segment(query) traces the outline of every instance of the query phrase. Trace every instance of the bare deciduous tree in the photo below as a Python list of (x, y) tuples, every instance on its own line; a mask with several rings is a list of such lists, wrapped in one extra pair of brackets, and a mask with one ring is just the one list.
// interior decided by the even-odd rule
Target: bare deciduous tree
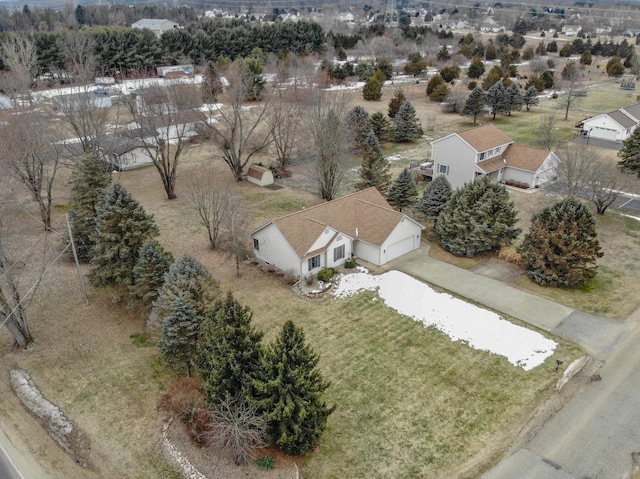
[(251, 107), (245, 107), (245, 101), (253, 84), (252, 74), (243, 60), (237, 60), (230, 64), (224, 73), (228, 83), (222, 96), (223, 105), (216, 104), (215, 111), (215, 116), (208, 124), (211, 135), (211, 139), (218, 151), (217, 157), (227, 164), (237, 181), (241, 181), (244, 169), (252, 157), (267, 148), (272, 143), (272, 135), (265, 121), (269, 115), (270, 107), (269, 95), (265, 94), (261, 102), (254, 102)]
[(273, 96), (272, 114), (268, 117), (267, 122), (272, 133), (272, 140), (276, 151), (278, 168), (286, 171), (289, 165), (295, 156), (298, 144), (299, 129), (302, 116), (302, 110), (299, 98), (295, 94), (291, 95), (287, 90), (278, 89)]
[(67, 73), (71, 75), (75, 81), (82, 83), (92, 81), (95, 73), (96, 65), (96, 59), (95, 52), (96, 42), (93, 36), (87, 32), (70, 30), (65, 32), (62, 36), (58, 37), (56, 44), (61, 56), (65, 61)]
[(560, 162), (558, 173), (559, 181), (555, 189), (564, 195), (580, 197), (592, 202), (595, 206), (598, 214), (604, 214), (607, 208), (612, 205), (619, 195), (630, 183), (629, 176), (617, 168), (614, 162), (604, 156), (598, 148), (591, 146), (568, 143), (559, 151)]
[(240, 261), (248, 257), (250, 249), (248, 244), (249, 224), (249, 211), (243, 197), (229, 194), (227, 197), (227, 204), (221, 228), (221, 248), (234, 258), (236, 266), (236, 272), (239, 277), (240, 274)]
[(252, 451), (266, 446), (266, 425), (263, 417), (258, 414), (256, 407), (248, 404), (241, 398), (232, 399), (228, 398), (220, 402), (218, 408), (211, 413), (212, 419), (208, 434), (209, 442), (218, 447), (225, 448), (231, 452), (237, 465), (247, 465)]
[(564, 109), (565, 115), (564, 120), (568, 119), (569, 110), (577, 105), (582, 98), (583, 97), (579, 95), (583, 87), (582, 82), (583, 75), (579, 67), (574, 63), (569, 62), (563, 71), (563, 81), (562, 83), (563, 91), (558, 100), (561, 107)]
[(55, 144), (51, 123), (51, 119), (33, 111), (22, 111), (21, 114), (8, 116), (5, 127), (0, 130), (0, 153), (8, 166), (8, 170), (22, 185), (38, 205), (42, 222), (46, 231), (51, 229), (52, 188), (58, 169), (60, 154), (60, 146)]
[(549, 150), (553, 149), (556, 142), (555, 133), (554, 134), (555, 124), (555, 117), (552, 113), (547, 113), (541, 117), (539, 124), (538, 135), (538, 140), (541, 146)]
[(38, 60), (36, 46), (34, 39), (26, 34), (12, 34), (5, 37), (0, 44), (0, 58), (12, 73), (11, 78), (11, 84), (13, 87), (13, 91), (7, 92), (14, 95), (14, 102), (17, 95), (27, 94), (31, 83), (37, 71), (38, 65)]
[(345, 90), (330, 93), (322, 90), (314, 90), (308, 93), (308, 102), (306, 106), (306, 129), (310, 144), (305, 146), (310, 153), (310, 170), (313, 177), (318, 186), (320, 195), (323, 199), (330, 200), (336, 197), (345, 174), (345, 157), (348, 149), (347, 130), (344, 126), (344, 120), (351, 107), (352, 95)]
[(185, 184), (189, 203), (198, 216), (200, 224), (206, 228), (211, 247), (215, 249), (218, 239), (221, 226), (225, 218), (226, 213), (226, 209), (229, 205), (229, 198), (230, 192), (228, 183), (213, 166), (209, 165), (191, 171), (186, 175)]
[(141, 92), (128, 102), (129, 109), (135, 121), (142, 129), (143, 133), (141, 137), (147, 154), (151, 159), (161, 178), (168, 199), (176, 199), (176, 183), (179, 163), (184, 153), (189, 137), (195, 134), (195, 129), (204, 123), (204, 116), (198, 109), (202, 104), (201, 90), (193, 85), (186, 85), (178, 83), (172, 83), (165, 87), (151, 87)]

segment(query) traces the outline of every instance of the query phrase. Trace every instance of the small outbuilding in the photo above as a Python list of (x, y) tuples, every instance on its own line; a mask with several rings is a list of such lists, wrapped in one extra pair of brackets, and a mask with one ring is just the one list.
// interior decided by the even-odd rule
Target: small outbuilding
[(248, 181), (259, 186), (266, 186), (270, 185), (274, 183), (274, 177), (272, 171), (269, 169), (256, 164), (252, 164), (248, 169), (247, 178)]

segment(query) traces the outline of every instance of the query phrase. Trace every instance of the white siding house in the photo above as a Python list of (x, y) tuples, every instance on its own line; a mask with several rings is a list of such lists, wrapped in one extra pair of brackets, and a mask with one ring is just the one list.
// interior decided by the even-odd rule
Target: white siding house
[(556, 177), (559, 160), (552, 151), (515, 144), (508, 136), (492, 124), (488, 124), (446, 136), (432, 142), (433, 177), (445, 176), (453, 188), (458, 188), (482, 176), (487, 176), (494, 182), (512, 183), (529, 188), (536, 187)]
[(583, 136), (599, 139), (621, 142), (629, 138), (640, 123), (640, 103), (623, 108), (583, 120), (579, 125)]
[(141, 19), (131, 25), (131, 28), (146, 29), (151, 30), (158, 38), (166, 31), (174, 29), (179, 28), (179, 24), (175, 22), (171, 21), (167, 19)]
[(402, 213), (393, 210), (380, 193), (374, 187), (273, 220), (251, 233), (255, 257), (299, 278), (304, 278), (317, 274), (322, 268), (340, 266), (353, 255), (376, 265), (382, 265), (402, 255), (419, 248), (423, 226)]

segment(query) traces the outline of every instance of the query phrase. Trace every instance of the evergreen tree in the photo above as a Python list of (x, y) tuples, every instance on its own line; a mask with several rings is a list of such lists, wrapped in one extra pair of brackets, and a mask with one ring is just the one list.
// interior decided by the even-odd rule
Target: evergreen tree
[(533, 215), (530, 229), (518, 251), (521, 253), (521, 263), (533, 281), (544, 286), (577, 286), (594, 277), (597, 271), (596, 260), (603, 255), (597, 236), (594, 218), (583, 204), (571, 196)]
[(202, 391), (206, 401), (211, 407), (215, 407), (220, 401), (231, 398), (242, 398), (251, 404), (256, 397), (254, 382), (262, 376), (261, 349), (260, 342), (263, 334), (258, 332), (251, 326), (252, 313), (249, 307), (241, 305), (229, 291), (225, 299), (218, 301), (214, 309), (204, 320), (201, 339), (198, 349), (198, 358), (197, 369), (203, 381)]
[(446, 83), (441, 83), (436, 86), (428, 97), (433, 101), (439, 103), (444, 101), (448, 97), (450, 90)]
[(482, 87), (484, 90), (488, 90), (497, 83), (503, 78), (503, 73), (501, 67), (496, 65), (488, 72), (482, 83)]
[(510, 117), (512, 111), (519, 111), (524, 103), (522, 95), (521, 95), (517, 84), (513, 83), (505, 90), (506, 96), (505, 109), (508, 113)]
[(623, 141), (622, 148), (618, 154), (619, 161), (618, 163), (618, 167), (626, 171), (636, 173), (638, 178), (640, 178), (640, 128), (636, 128), (630, 137)]
[(475, 57), (470, 64), (468, 68), (468, 74), (469, 78), (473, 78), (475, 79), (479, 78), (483, 75), (485, 71), (485, 67), (484, 63), (480, 57)]
[(183, 255), (175, 261), (171, 265), (156, 299), (153, 303), (153, 307), (147, 325), (149, 330), (157, 336), (161, 333), (165, 319), (171, 313), (171, 305), (180, 295), (190, 302), (191, 306), (204, 316), (212, 307), (219, 295), (219, 284), (207, 269), (196, 259), (188, 255)]
[(429, 81), (426, 88), (426, 93), (431, 99), (431, 96), (434, 90), (440, 85), (446, 84), (445, 83), (443, 78), (442, 78), (440, 74), (435, 74)]
[(348, 136), (351, 150), (354, 154), (358, 154), (362, 152), (365, 138), (372, 130), (370, 116), (362, 106), (356, 106), (346, 114), (345, 123), (348, 132)]
[(497, 113), (501, 113), (507, 110), (507, 94), (502, 82), (503, 81), (499, 81), (488, 90), (486, 98), (486, 102), (489, 107), (494, 120)]
[(426, 187), (418, 204), (418, 210), (424, 214), (428, 218), (436, 222), (441, 211), (451, 198), (452, 194), (452, 188), (446, 176), (440, 175), (433, 179)]
[(197, 346), (200, 333), (200, 328), (203, 318), (201, 311), (198, 311), (184, 295), (180, 295), (170, 303), (169, 313), (164, 319), (162, 334), (158, 347), (166, 363), (179, 374), (186, 373), (191, 378), (192, 364), (197, 355)]
[(382, 89), (383, 83), (378, 76), (375, 74), (367, 79), (363, 88), (363, 96), (364, 100), (371, 101), (379, 101), (382, 97)]
[(422, 132), (418, 118), (417, 118), (415, 109), (410, 102), (406, 101), (400, 108), (394, 119), (395, 127), (395, 131), (394, 140), (397, 142), (410, 142), (416, 140), (421, 136)]
[(451, 57), (446, 44), (443, 44), (440, 49), (437, 53), (437, 59), (440, 61), (446, 61), (450, 59)]
[(497, 50), (493, 39), (489, 39), (489, 43), (486, 49), (485, 54), (485, 60), (489, 61), (494, 60), (497, 58)]
[(389, 102), (388, 107), (388, 116), (393, 119), (395, 118), (400, 109), (403, 104), (407, 101), (403, 90), (401, 88), (395, 90), (394, 95)]
[(518, 236), (520, 229), (515, 227), (517, 220), (513, 202), (509, 198), (508, 190), (502, 185), (491, 182), (486, 176), (455, 191), (450, 200), (441, 211), (436, 224), (436, 233), (443, 248), (455, 255), (471, 257), (480, 254), (496, 250), (511, 243)]
[(592, 54), (590, 50), (586, 50), (581, 54), (580, 63), (580, 64), (585, 65), (591, 65), (592, 61)]
[(165, 274), (169, 271), (170, 266), (173, 262), (173, 257), (170, 252), (166, 252), (158, 242), (154, 240), (149, 240), (143, 244), (139, 252), (138, 260), (133, 270), (133, 283), (129, 289), (129, 295), (132, 300), (140, 300), (148, 309), (157, 298), (164, 281)]
[(111, 182), (111, 174), (103, 161), (91, 155), (79, 157), (73, 168), (70, 181), (71, 185), (69, 218), (72, 229), (76, 249), (79, 260), (87, 263), (91, 261), (93, 242), (91, 238), (96, 228), (97, 206), (103, 191)]
[(534, 86), (530, 86), (526, 91), (522, 98), (523, 102), (526, 107), (527, 111), (529, 111), (531, 106), (537, 105), (539, 104), (538, 93), (538, 89)]
[(475, 125), (478, 117), (482, 116), (486, 112), (485, 108), (486, 102), (486, 95), (480, 87), (476, 87), (471, 93), (467, 99), (464, 106), (462, 111), (462, 115), (472, 117), (474, 125)]
[(363, 157), (360, 172), (361, 181), (356, 184), (356, 188), (360, 190), (374, 186), (384, 195), (389, 187), (391, 180), (390, 168), (389, 164), (384, 157), (378, 140), (372, 129), (366, 135), (364, 139), (362, 153)]
[(311, 450), (326, 427), (327, 418), (333, 411), (321, 397), (330, 384), (324, 380), (318, 368), (319, 356), (306, 343), (303, 329), (295, 326), (292, 321), (287, 321), (273, 344), (266, 348), (263, 362), (264, 378), (255, 383), (260, 396), (259, 404), (260, 410), (264, 411), (269, 434), (273, 442), (279, 446), (286, 454), (299, 455)]
[(389, 204), (400, 211), (405, 207), (413, 205), (415, 203), (417, 195), (417, 190), (416, 185), (408, 168), (405, 168), (391, 186), (388, 191), (387, 200)]
[(147, 214), (139, 203), (118, 183), (114, 183), (105, 190), (97, 209), (96, 231), (91, 238), (94, 244), (92, 251), (92, 264), (96, 266), (91, 276), (92, 283), (96, 286), (111, 286), (121, 289), (128, 289), (134, 282), (133, 270), (138, 260), (140, 248), (148, 240), (160, 234), (152, 216)]
[(379, 141), (381, 143), (389, 140), (391, 136), (391, 125), (387, 117), (381, 112), (377, 112), (372, 114), (370, 118), (372, 129)]

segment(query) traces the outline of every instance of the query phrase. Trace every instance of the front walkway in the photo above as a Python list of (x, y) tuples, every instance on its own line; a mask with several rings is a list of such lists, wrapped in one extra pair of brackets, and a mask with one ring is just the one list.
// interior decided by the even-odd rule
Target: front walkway
[(452, 265), (429, 256), (429, 245), (424, 242), (422, 247), (387, 264), (381, 268), (374, 268), (374, 273), (386, 270), (398, 270), (433, 285), (507, 315), (579, 344), (591, 355), (599, 359), (605, 359), (626, 336), (630, 330), (630, 325), (623, 321), (617, 321), (586, 314), (518, 289), (502, 281), (481, 275)]

